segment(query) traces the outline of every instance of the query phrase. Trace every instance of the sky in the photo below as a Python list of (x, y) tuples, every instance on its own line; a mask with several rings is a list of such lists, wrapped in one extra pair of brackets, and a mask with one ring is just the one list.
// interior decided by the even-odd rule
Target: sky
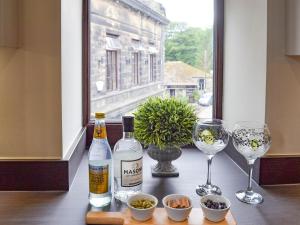
[(205, 28), (213, 26), (213, 0), (154, 0), (162, 4), (165, 8), (168, 19), (173, 22), (186, 22), (189, 26)]

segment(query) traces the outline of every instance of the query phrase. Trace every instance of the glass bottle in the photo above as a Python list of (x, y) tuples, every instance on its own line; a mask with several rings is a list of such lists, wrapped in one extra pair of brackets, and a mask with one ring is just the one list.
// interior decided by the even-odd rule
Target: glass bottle
[(89, 150), (88, 162), (89, 164), (89, 200), (91, 205), (97, 207), (101, 207), (107, 205), (111, 202), (112, 194), (111, 187), (112, 189), (112, 154), (111, 149), (108, 142), (104, 118), (105, 118), (105, 113), (95, 113), (95, 123), (93, 136), (93, 140)]
[(119, 140), (116, 144), (114, 148), (114, 152), (113, 156), (114, 162), (114, 197), (122, 202), (126, 202), (128, 197), (142, 191), (142, 187), (143, 177), (143, 152), (141, 144), (134, 138), (134, 116), (123, 116), (123, 138)]

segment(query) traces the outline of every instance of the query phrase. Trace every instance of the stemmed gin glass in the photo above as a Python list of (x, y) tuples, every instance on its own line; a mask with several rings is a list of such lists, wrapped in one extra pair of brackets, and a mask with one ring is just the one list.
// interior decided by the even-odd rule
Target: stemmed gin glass
[(228, 145), (229, 135), (225, 128), (223, 121), (218, 119), (203, 119), (195, 124), (193, 132), (193, 140), (197, 148), (206, 154), (207, 158), (208, 166), (207, 180), (206, 184), (202, 185), (198, 185), (196, 189), (196, 193), (201, 196), (209, 194), (216, 194), (221, 195), (221, 190), (218, 186), (211, 184), (211, 166), (212, 160), (215, 155), (216, 154), (221, 151)]
[(236, 123), (234, 129), (232, 133), (232, 137), (234, 146), (238, 152), (244, 156), (248, 163), (249, 167), (248, 188), (245, 190), (238, 191), (235, 196), (241, 201), (250, 204), (258, 204), (263, 202), (263, 197), (259, 194), (253, 191), (251, 183), (253, 167), (254, 163), (256, 159), (263, 156), (267, 152), (270, 147), (271, 143), (271, 139), (270, 132), (267, 125), (262, 123), (248, 121)]

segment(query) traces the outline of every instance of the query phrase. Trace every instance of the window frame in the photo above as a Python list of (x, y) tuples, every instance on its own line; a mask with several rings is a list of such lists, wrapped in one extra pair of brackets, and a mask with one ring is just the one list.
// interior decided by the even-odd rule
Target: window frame
[[(118, 51), (116, 50), (110, 50), (106, 49), (106, 91), (109, 92), (115, 91), (119, 89), (120, 87), (119, 81), (118, 62)], [(111, 80), (108, 82), (109, 78)], [(112, 87), (109, 87), (110, 85)], [(109, 83), (109, 86), (108, 85)]]
[(156, 82), (157, 78), (157, 69), (156, 54), (152, 53), (150, 54), (149, 55), (149, 81), (152, 82)]
[[(223, 63), (224, 41), (224, 0), (214, 0), (214, 5), (213, 48), (214, 75), (213, 86), (214, 97), (213, 102), (213, 118), (222, 119), (223, 87)], [(82, 107), (82, 123), (83, 127), (87, 127), (87, 147), (91, 143), (92, 137), (92, 132), (94, 124), (92, 120), (90, 120), (90, 67), (89, 69), (90, 61), (90, 54), (89, 56), (90, 48), (90, 26), (89, 11), (90, 5), (89, 0), (83, 0), (82, 25)], [(121, 121), (113, 121), (109, 120), (106, 122), (107, 126), (108, 138), (112, 147), (118, 139), (122, 136), (122, 125)]]
[(132, 84), (135, 85), (139, 85), (140, 83), (140, 53), (137, 51), (135, 51), (131, 53), (132, 55), (132, 68), (133, 80)]

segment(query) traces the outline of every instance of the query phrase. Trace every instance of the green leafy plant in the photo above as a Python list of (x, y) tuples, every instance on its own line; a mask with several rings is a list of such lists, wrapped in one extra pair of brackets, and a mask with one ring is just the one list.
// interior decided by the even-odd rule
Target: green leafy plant
[(179, 100), (175, 98), (165, 98), (155, 97), (147, 100), (144, 104), (140, 105), (135, 113), (135, 137), (142, 143), (147, 146), (152, 144), (157, 146), (162, 150), (168, 146), (172, 146), (179, 147), (188, 144), (192, 142), (192, 134), (193, 126), (197, 119), (194, 108), (186, 102)]
[(194, 100), (198, 102), (200, 98), (200, 94), (199, 90), (194, 90), (192, 94), (194, 99)]

